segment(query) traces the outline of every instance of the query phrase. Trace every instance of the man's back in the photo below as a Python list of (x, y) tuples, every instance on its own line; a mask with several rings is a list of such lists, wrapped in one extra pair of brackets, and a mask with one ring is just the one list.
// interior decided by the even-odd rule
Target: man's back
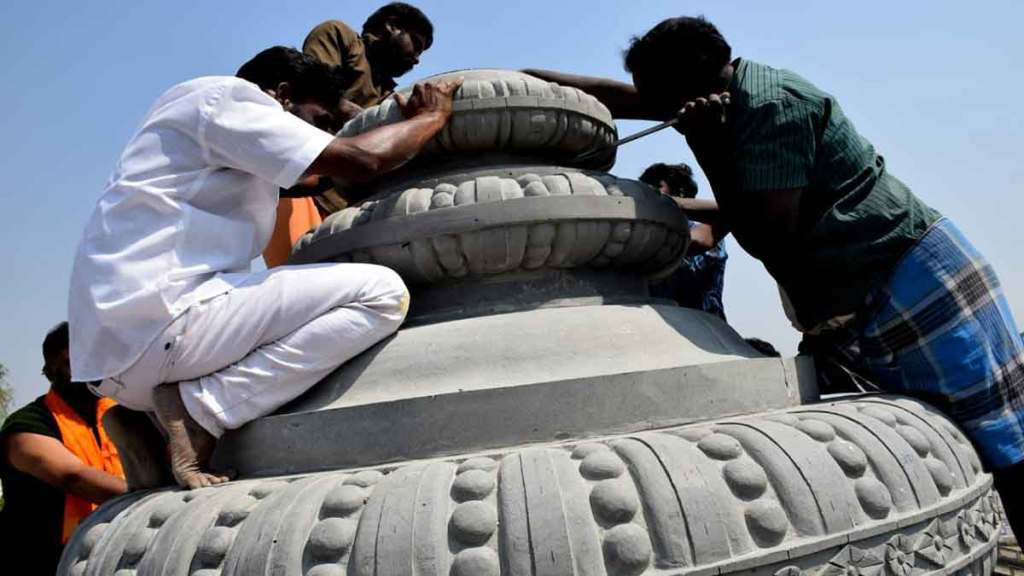
[(161, 95), (124, 151), (87, 225), (75, 258), (69, 302), (72, 372), (76, 380), (93, 381), (117, 374), (131, 365), (160, 330), (191, 304), (227, 291), (239, 280), (230, 274), (247, 272), (251, 261), (260, 254), (273, 229), (279, 187), (290, 187), (332, 137), (284, 111), (278, 102), (251, 83), (235, 77), (206, 77), (179, 84)]
[[(785, 241), (785, 253), (763, 253), (761, 245), (744, 244), (744, 248), (757, 255), (788, 294), (804, 327), (809, 327), (835, 316), (856, 312), (872, 287), (881, 283), (899, 259), (938, 219), (940, 215), (915, 197), (905, 185), (886, 171), (883, 159), (845, 116), (835, 98), (814, 86), (798, 75), (744, 59), (740, 60), (729, 88), (732, 98), (730, 118), (734, 181), (717, 190), (735, 189), (736, 198), (718, 198), (724, 209), (747, 210), (751, 193), (802, 188), (796, 234)], [(743, 244), (743, 230), (736, 229), (736, 238)], [(700, 156), (701, 142), (694, 142), (694, 151)]]
[(682, 307), (701, 310), (725, 319), (723, 296), (725, 269), (728, 257), (723, 240), (711, 250), (685, 258), (670, 276), (651, 285), (651, 296), (673, 300)]
[(366, 49), (360, 34), (340, 20), (328, 20), (315, 27), (307, 36), (303, 43), (303, 52), (315, 57), (326, 64), (340, 67), (346, 84), (343, 94), (344, 98), (361, 107), (367, 107), (377, 104), (391, 94), (396, 84), (392, 79), (373, 78), (371, 65), (366, 55)]

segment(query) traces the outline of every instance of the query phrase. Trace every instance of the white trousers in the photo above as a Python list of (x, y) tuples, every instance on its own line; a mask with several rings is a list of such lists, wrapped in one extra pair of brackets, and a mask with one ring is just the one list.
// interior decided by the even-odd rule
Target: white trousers
[(253, 274), (231, 291), (190, 307), (155, 340), (136, 363), (119, 376), (102, 381), (98, 391), (135, 410), (153, 410), (152, 390), (162, 383), (178, 382), (186, 409), (201, 426), (215, 436), (267, 414), (300, 395), (340, 365), (397, 330), (407, 312), (409, 295), (399, 275), (387, 268), (368, 264), (318, 264), (298, 266), (284, 266)]

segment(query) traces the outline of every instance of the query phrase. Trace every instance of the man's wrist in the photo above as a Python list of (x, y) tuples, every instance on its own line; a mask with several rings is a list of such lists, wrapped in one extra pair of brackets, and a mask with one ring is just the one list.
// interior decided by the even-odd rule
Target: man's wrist
[(425, 122), (442, 126), (443, 127), (449, 120), (451, 113), (437, 110), (431, 110), (417, 115), (416, 118), (421, 118)]

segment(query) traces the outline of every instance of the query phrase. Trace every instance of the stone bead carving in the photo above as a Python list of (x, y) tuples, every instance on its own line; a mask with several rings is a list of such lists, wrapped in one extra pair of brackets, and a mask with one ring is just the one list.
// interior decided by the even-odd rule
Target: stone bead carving
[(879, 519), (885, 518), (888, 514), (892, 506), (892, 499), (887, 487), (876, 479), (872, 478), (861, 478), (854, 482), (854, 487), (859, 502), (867, 515), (872, 518)]
[[(470, 160), (475, 156), (500, 154), (545, 160), (557, 164), (607, 169), (614, 163), (615, 149), (609, 145), (617, 138), (615, 124), (610, 113), (597, 99), (580, 90), (551, 83), (518, 72), (495, 70), (476, 70), (452, 73), (427, 79), (431, 81), (464, 76), (463, 84), (454, 97), (452, 118), (447, 125), (427, 146), (417, 160), (420, 165), (438, 158)], [(404, 118), (394, 100), (390, 98), (378, 105), (368, 108), (345, 125), (340, 134), (351, 137)], [(595, 153), (580, 161), (579, 155), (590, 152)]]
[(478, 547), (464, 550), (458, 553), (453, 560), (452, 569), (453, 576), (498, 576), (500, 572), (500, 560), (497, 554), (493, 549), (485, 547)]
[(789, 524), (784, 510), (774, 501), (764, 499), (753, 502), (745, 511), (744, 516), (751, 536), (760, 547), (765, 548), (774, 546), (783, 540), (789, 528)]
[(292, 262), (301, 263), (327, 260), (381, 264), (396, 270), (408, 284), (427, 284), (456, 279), (544, 269), (601, 268), (623, 268), (654, 274), (676, 264), (690, 239), (685, 217), (667, 200), (645, 184), (600, 173), (565, 170), (537, 170), (541, 173), (521, 170), (493, 170), (473, 175), (451, 175), (439, 182), (402, 189), (331, 215), (318, 227), (299, 240), (293, 251)]
[(739, 442), (735, 439), (725, 434), (718, 433), (709, 435), (703, 438), (698, 442), (697, 447), (701, 450), (709, 457), (718, 460), (730, 460), (737, 457), (742, 454), (743, 450)]
[(606, 444), (589, 442), (581, 443), (577, 445), (572, 449), (571, 456), (574, 459), (579, 459), (581, 460), (586, 458), (592, 454), (603, 451), (609, 451), (610, 449)]
[(953, 435), (942, 416), (913, 401), (873, 397), (804, 406), (772, 414), (727, 418), (692, 426), (610, 437), (597, 441), (543, 446), (355, 472), (336, 471), (281, 479), (245, 480), (191, 493), (172, 490), (130, 494), (102, 507), (89, 517), (66, 548), (59, 574), (189, 574), (202, 576), (283, 573), (310, 575), (399, 575), (594, 574), (619, 575), (695, 573), (704, 574), (913, 576), (932, 572), (988, 574), (1000, 526), (989, 475), (973, 470), (970, 446)]
[(580, 473), (586, 478), (593, 480), (598, 480), (618, 477), (625, 471), (625, 467), (620, 459), (608, 450), (593, 453), (585, 457), (580, 464)]
[(477, 545), (485, 543), (495, 531), (497, 519), (494, 509), (486, 503), (476, 501), (460, 503), (453, 512), (451, 522), (451, 531), (455, 538), (466, 545)]
[(603, 544), (605, 560), (610, 573), (615, 574), (630, 575), (641, 574), (650, 565), (652, 552), (648, 534), (640, 527), (635, 524), (623, 524), (612, 529), (606, 534)]
[(325, 561), (337, 561), (350, 547), (355, 535), (355, 526), (353, 522), (338, 518), (327, 518), (314, 525), (309, 538), (309, 550), (312, 556), (318, 560)]
[(495, 480), (492, 474), (484, 470), (474, 469), (469, 469), (458, 474), (455, 479), (452, 488), (453, 497), (458, 501), (477, 500), (483, 499), (493, 491), (495, 487)]
[(829, 454), (833, 457), (840, 466), (849, 477), (854, 478), (860, 477), (866, 470), (868, 463), (863, 451), (853, 443), (843, 440), (839, 440), (829, 443), (828, 448)]
[(634, 517), (639, 507), (639, 503), (633, 492), (621, 483), (614, 480), (604, 480), (595, 485), (590, 494), (590, 499), (592, 508), (599, 519), (610, 524), (616, 524), (628, 522)]
[(736, 496), (744, 500), (753, 500), (764, 494), (767, 488), (768, 480), (764, 470), (750, 459), (744, 460), (735, 460), (727, 463), (723, 468), (723, 476), (728, 486)]
[(481, 470), (488, 471), (493, 470), (497, 467), (497, 463), (493, 459), (478, 457), (476, 458), (470, 458), (462, 462), (459, 466), (457, 470), (460, 474), (470, 470)]
[(365, 489), (359, 486), (348, 484), (343, 484), (338, 486), (327, 495), (323, 504), (323, 513), (330, 516), (344, 517), (352, 514), (360, 509), (365, 503), (367, 496)]

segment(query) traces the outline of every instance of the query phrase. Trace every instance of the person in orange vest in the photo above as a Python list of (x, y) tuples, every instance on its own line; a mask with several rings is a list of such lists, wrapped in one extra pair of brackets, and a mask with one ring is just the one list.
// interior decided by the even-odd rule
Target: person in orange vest
[(64, 546), (80, 522), (100, 504), (128, 490), (117, 451), (101, 425), (103, 414), (114, 405), (114, 401), (94, 395), (84, 383), (72, 382), (69, 361), (69, 334), (67, 322), (62, 322), (49, 332), (43, 342), (44, 374), (52, 385), (47, 393), (9, 416), (0, 428), (0, 479), (2, 483), (4, 503), (0, 515), (0, 540), (6, 550), (32, 550), (32, 561), (41, 573), (54, 574)]

